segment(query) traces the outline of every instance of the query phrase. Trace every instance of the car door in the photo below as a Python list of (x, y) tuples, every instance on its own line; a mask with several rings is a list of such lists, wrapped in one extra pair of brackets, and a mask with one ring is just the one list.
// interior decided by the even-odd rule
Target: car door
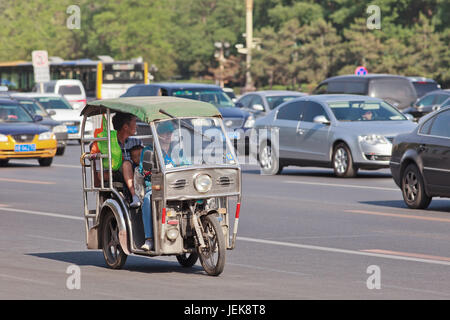
[(302, 156), (304, 159), (316, 161), (327, 161), (330, 148), (329, 136), (330, 134), (331, 128), (330, 124), (315, 123), (314, 118), (318, 116), (324, 116), (328, 121), (330, 118), (322, 105), (316, 102), (310, 101), (306, 101), (304, 108), (304, 113), (302, 119), (299, 124), (296, 137), (296, 143), (302, 151)]
[(450, 195), (450, 114), (450, 110), (447, 110), (436, 115), (428, 134), (426, 134), (419, 148), (423, 162), (425, 179), (430, 191), (435, 194)]
[(298, 131), (298, 127), (303, 114), (305, 101), (298, 101), (289, 103), (280, 107), (277, 112), (275, 117), (274, 126), (279, 129), (279, 153), (281, 158), (298, 159), (302, 159), (302, 151), (297, 141)]

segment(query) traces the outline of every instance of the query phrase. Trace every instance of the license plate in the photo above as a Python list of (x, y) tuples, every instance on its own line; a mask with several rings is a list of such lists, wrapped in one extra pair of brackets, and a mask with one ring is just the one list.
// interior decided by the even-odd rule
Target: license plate
[(237, 140), (240, 139), (240, 133), (238, 132), (233, 131), (229, 131), (228, 133), (227, 131), (227, 134), (229, 138), (229, 139), (233, 140)]
[(29, 152), (36, 151), (36, 145), (34, 144), (16, 144), (14, 150), (16, 152)]
[(70, 133), (78, 133), (78, 127), (76, 126), (67, 126), (67, 132)]

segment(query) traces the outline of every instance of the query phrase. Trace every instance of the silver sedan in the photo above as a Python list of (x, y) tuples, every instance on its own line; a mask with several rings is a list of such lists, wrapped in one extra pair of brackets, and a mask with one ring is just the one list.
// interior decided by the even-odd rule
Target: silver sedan
[(294, 99), (282, 104), (272, 111), (268, 115), (257, 120), (250, 138), (252, 148), (251, 153), (257, 158), (260, 165), (262, 174), (278, 174), (286, 166), (290, 165), (328, 167), (333, 168), (336, 175), (340, 177), (351, 177), (357, 174), (358, 169), (365, 169), (372, 170), (389, 167), (392, 148), (392, 141), (397, 134), (413, 131), (417, 124), (411, 121), (394, 107), (380, 99), (356, 95), (316, 95)]

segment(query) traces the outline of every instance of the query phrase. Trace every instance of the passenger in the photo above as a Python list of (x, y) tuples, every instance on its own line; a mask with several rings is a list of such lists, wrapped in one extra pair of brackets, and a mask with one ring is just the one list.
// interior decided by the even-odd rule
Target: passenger
[(372, 120), (373, 118), (373, 113), (369, 110), (367, 110), (364, 114), (363, 112), (362, 119), (365, 120)]
[[(121, 148), (123, 161), (121, 169), (124, 181), (130, 193), (131, 199), (130, 207), (134, 208), (138, 208), (141, 204), (139, 199), (135, 193), (134, 184), (134, 169), (138, 164), (133, 161), (132, 156), (132, 149), (139, 149), (143, 148), (143, 144), (141, 140), (136, 138), (130, 137), (136, 134), (136, 122), (137, 118), (133, 115), (128, 113), (117, 112), (112, 121), (117, 134), (118, 142)], [(138, 159), (135, 154), (134, 158)]]

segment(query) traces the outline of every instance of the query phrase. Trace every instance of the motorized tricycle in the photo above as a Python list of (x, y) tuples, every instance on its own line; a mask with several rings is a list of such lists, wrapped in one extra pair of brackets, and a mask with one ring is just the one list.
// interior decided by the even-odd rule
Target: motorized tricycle
[[(102, 249), (107, 266), (118, 270), (123, 266), (128, 255), (153, 256), (174, 255), (183, 267), (192, 267), (198, 258), (208, 275), (218, 275), (223, 271), (225, 263), (225, 252), (235, 248), (241, 201), (241, 171), (235, 152), (222, 122), (221, 114), (213, 105), (200, 101), (170, 97), (135, 97), (93, 101), (88, 103), (82, 111), (81, 140), (81, 157), (83, 197), (87, 249)], [(145, 240), (142, 213), (142, 207), (132, 208), (127, 200), (127, 185), (113, 169), (112, 149), (114, 142), (112, 138), (112, 117), (116, 112), (130, 113), (148, 125), (147, 135), (138, 136), (149, 148), (144, 149), (142, 164), (150, 173), (151, 187), (151, 213), (154, 247), (144, 251), (141, 247)], [(85, 123), (90, 117), (94, 123), (100, 123), (99, 117), (104, 117), (106, 126), (104, 136), (88, 137), (83, 136)], [(167, 162), (167, 151), (163, 150), (161, 137), (158, 128), (169, 123), (172, 129), (170, 145), (171, 160)], [(107, 151), (92, 153), (90, 148), (94, 142), (106, 144)], [(142, 180), (134, 178), (135, 192), (142, 194)], [(233, 206), (235, 215), (232, 234), (230, 234), (230, 206)]]

